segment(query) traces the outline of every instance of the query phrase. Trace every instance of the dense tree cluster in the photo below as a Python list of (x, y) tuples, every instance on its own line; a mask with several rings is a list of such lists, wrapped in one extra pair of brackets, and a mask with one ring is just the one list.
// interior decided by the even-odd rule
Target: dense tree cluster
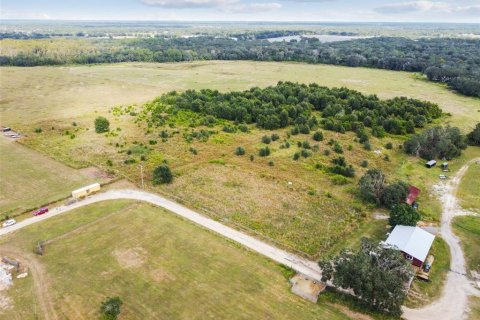
[(415, 226), (420, 219), (420, 215), (416, 209), (409, 205), (404, 203), (405, 204), (397, 204), (392, 207), (390, 211), (389, 224), (393, 227), (397, 225)]
[(322, 269), (322, 281), (332, 281), (334, 286), (346, 289), (352, 289), (355, 296), (366, 308), (384, 312), (396, 316), (402, 315), (401, 307), (406, 297), (406, 293), (405, 284), (413, 277), (413, 273), (410, 263), (396, 250), (382, 247), (368, 239), (363, 238), (361, 244), (361, 248), (355, 252), (344, 250), (331, 261), (322, 261), (319, 264)]
[(319, 124), (317, 118), (312, 115), (312, 111), (321, 111), (323, 119), (322, 124), (325, 129), (341, 132), (350, 131), (362, 131), (365, 127), (369, 127), (373, 130), (396, 134), (413, 133), (415, 129), (421, 127), (442, 115), (441, 109), (436, 105), (428, 102), (405, 98), (397, 98), (386, 100), (381, 100), (374, 95), (366, 96), (356, 91), (343, 88), (333, 88), (321, 87), (315, 84), (308, 85), (288, 82), (279, 82), (276, 86), (264, 88), (254, 87), (247, 91), (222, 93), (216, 90), (203, 89), (199, 91), (188, 90), (183, 93), (171, 92), (164, 95), (150, 106), (152, 118), (163, 119), (165, 105), (178, 109), (184, 109), (240, 123), (256, 123), (258, 127), (268, 129), (275, 129), (293, 125), (292, 134), (303, 133), (307, 134)]
[(303, 38), (299, 41), (281, 42), (269, 42), (261, 39), (271, 36), (295, 34), (296, 32), (282, 31), (266, 32), (253, 35), (236, 35), (236, 37), (223, 37), (207, 36), (184, 38), (156, 37), (157, 38), (117, 40), (113, 39), (89, 40), (96, 50), (83, 51), (80, 45), (77, 53), (70, 46), (67, 53), (60, 53), (55, 50), (38, 50), (34, 47), (30, 50), (17, 52), (16, 54), (0, 56), (0, 65), (9, 65), (24, 66), (66, 64), (75, 63), (82, 64), (138, 61), (153, 62), (171, 62), (201, 60), (247, 60), (270, 61), (298, 61), (310, 63), (321, 63), (357, 67), (358, 66), (425, 73), (430, 80), (447, 83), (450, 87), (466, 95), (480, 96), (480, 40), (442, 38), (438, 39), (419, 39), (415, 40), (403, 38), (383, 37), (326, 43), (322, 43), (314, 38)]
[(461, 155), (461, 151), (467, 147), (467, 140), (465, 136), (461, 134), (460, 130), (455, 127), (442, 127), (438, 126), (413, 136), (404, 143), (404, 149), (407, 154), (418, 156), (426, 160), (437, 159), (451, 159)]

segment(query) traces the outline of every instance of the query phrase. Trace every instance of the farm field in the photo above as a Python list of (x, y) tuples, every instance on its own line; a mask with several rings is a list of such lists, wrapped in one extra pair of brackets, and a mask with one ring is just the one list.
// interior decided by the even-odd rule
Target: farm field
[(104, 112), (114, 105), (142, 103), (171, 90), (200, 89), (204, 88), (217, 89), (221, 91), (242, 90), (255, 86), (263, 87), (276, 84), (279, 80), (308, 83), (314, 82), (324, 86), (335, 87), (345, 86), (368, 94), (376, 94), (382, 98), (406, 96), (438, 103), (445, 112), (450, 112), (454, 117), (446, 121), (460, 127), (471, 129), (480, 119), (480, 99), (470, 98), (458, 95), (448, 90), (443, 86), (429, 82), (412, 73), (362, 68), (354, 68), (324, 65), (313, 65), (297, 63), (287, 63), (240, 61), (205, 61), (186, 63), (130, 63), (103, 65), (57, 67), (33, 67), (29, 68), (11, 67), (1, 67), (0, 78), (2, 85), (0, 92), (0, 109), (3, 121), (11, 124), (29, 124), (49, 120), (71, 119), (83, 115), (92, 117), (95, 111)]
[[(145, 204), (122, 200), (91, 205), (48, 220), (41, 224), (29, 226), (20, 232), (9, 235), (0, 241), (0, 249), (31, 256), (32, 247), (41, 239), (48, 241), (43, 256), (33, 257), (42, 271), (40, 280), (49, 294), (40, 298), (49, 300), (55, 314), (60, 318), (91, 319), (97, 317), (100, 303), (106, 296), (119, 295), (124, 302), (122, 309), (122, 318), (170, 318), (183, 319), (214, 318), (243, 319), (261, 318), (280, 319), (349, 319), (335, 308), (325, 303), (312, 304), (290, 293), (284, 270), (274, 263), (233, 243), (179, 218), (165, 210)], [(32, 288), (32, 276), (22, 279), (15, 279), (15, 285), (7, 292), (15, 307), (6, 311), (2, 316), (9, 319), (36, 319), (43, 316), (39, 306), (46, 301), (39, 301)]]
[[(1, 107), (5, 117), (29, 135), (21, 143), (74, 167), (82, 168), (94, 165), (126, 178), (140, 186), (141, 180), (139, 163), (143, 165), (148, 188), (152, 188), (150, 182), (153, 169), (164, 160), (168, 161), (175, 175), (174, 183), (152, 189), (224, 222), (269, 240), (280, 246), (318, 258), (342, 248), (335, 243), (343, 236), (370, 222), (372, 209), (361, 203), (356, 196), (356, 182), (367, 169), (360, 166), (362, 160), (367, 160), (370, 168), (379, 168), (386, 172), (389, 181), (403, 179), (425, 190), (438, 180), (438, 171), (424, 168), (423, 160), (407, 157), (399, 147), (403, 142), (399, 137), (389, 136), (380, 140), (372, 137), (372, 151), (365, 150), (360, 143), (354, 143), (354, 133), (341, 134), (324, 130), (324, 140), (316, 143), (310, 135), (301, 134), (288, 139), (292, 148), (281, 149), (281, 145), (288, 136), (288, 129), (269, 131), (250, 126), (248, 133), (229, 133), (221, 131), (225, 122), (220, 122), (210, 129), (216, 132), (206, 141), (187, 141), (184, 137), (190, 130), (191, 114), (181, 114), (172, 120), (173, 128), (166, 129), (171, 137), (161, 142), (158, 131), (148, 132), (128, 114), (117, 115), (113, 105), (138, 103), (133, 109), (138, 111), (141, 103), (169, 90), (184, 90), (188, 88), (216, 88), (223, 91), (275, 84), (279, 80), (314, 82), (330, 86), (341, 85), (386, 97), (405, 95), (435, 101), (454, 115), (446, 120), (465, 126), (475, 122), (480, 106), (480, 100), (459, 96), (438, 85), (418, 79), (412, 74), (379, 70), (290, 63), (230, 62), (213, 61), (171, 64), (151, 64), (141, 63), (89, 66), (55, 67), (37, 67), (28, 69), (16, 68), (2, 68), (2, 76), (9, 73), (13, 80)], [(345, 160), (356, 168), (356, 178), (340, 179), (324, 170), (337, 155), (328, 143), (331, 138), (341, 143)], [(421, 208), (425, 220), (438, 221), (440, 206), (435, 195), (425, 191), (420, 197)], [(107, 136), (95, 134), (92, 120), (99, 115), (107, 116), (111, 122), (112, 134)], [(318, 148), (311, 158), (293, 162), (293, 154), (299, 150), (296, 145), (305, 141)], [(258, 151), (262, 146), (261, 137), (277, 133), (281, 139), (271, 143), (272, 155), (267, 158), (258, 157)], [(238, 146), (244, 146), (246, 156), (237, 156), (233, 153)], [(20, 95), (25, 90), (39, 96), (35, 101), (28, 101), (30, 95)], [(14, 117), (11, 113), (14, 107), (26, 117)], [(33, 77), (44, 75), (47, 80), (39, 84)], [(385, 148), (386, 142), (392, 142), (394, 147), (390, 151)], [(35, 133), (34, 128), (41, 128), (43, 133)], [(27, 83), (22, 76), (32, 77)], [(42, 112), (28, 112), (36, 108)]]
[(75, 170), (46, 156), (32, 150), (2, 135), (0, 139), (0, 212), (3, 214), (14, 215), (69, 196), (72, 190), (96, 180), (94, 174), (96, 170)]

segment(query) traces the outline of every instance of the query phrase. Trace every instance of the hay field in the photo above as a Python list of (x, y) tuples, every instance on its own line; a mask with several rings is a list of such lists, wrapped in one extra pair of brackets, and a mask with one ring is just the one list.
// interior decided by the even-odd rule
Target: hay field
[(46, 120), (69, 119), (84, 115), (92, 115), (95, 111), (103, 112), (113, 105), (139, 103), (145, 102), (168, 91), (206, 88), (217, 89), (223, 91), (248, 89), (253, 86), (266, 86), (276, 84), (279, 80), (309, 83), (313, 82), (327, 86), (345, 86), (365, 93), (376, 94), (383, 98), (399, 96), (407, 96), (427, 100), (438, 103), (444, 111), (452, 113), (451, 123), (464, 128), (472, 128), (480, 119), (480, 99), (464, 97), (451, 92), (443, 86), (429, 82), (411, 73), (372, 69), (295, 63), (236, 61), (201, 61), (188, 63), (134, 63), (81, 66), (23, 68), (19, 67), (0, 67), (0, 97), (0, 110), (2, 121), (11, 124), (29, 124)]
[(0, 247), (7, 247), (29, 253), (38, 239), (50, 240), (43, 256), (35, 258), (45, 272), (41, 275), (49, 292), (49, 296), (35, 297), (32, 291), (21, 290), (32, 286), (30, 277), (15, 280), (14, 287), (7, 292), (16, 306), (2, 314), (7, 319), (33, 319), (44, 318), (38, 307), (41, 299), (49, 299), (58, 317), (64, 319), (96, 319), (101, 301), (107, 296), (119, 295), (124, 302), (121, 319), (220, 319), (350, 319), (337, 309), (324, 303), (313, 304), (290, 293), (290, 288), (280, 266), (223, 238), (179, 218), (173, 214), (157, 207), (129, 201), (116, 201), (94, 204), (48, 220), (41, 224), (30, 226), (1, 240)]

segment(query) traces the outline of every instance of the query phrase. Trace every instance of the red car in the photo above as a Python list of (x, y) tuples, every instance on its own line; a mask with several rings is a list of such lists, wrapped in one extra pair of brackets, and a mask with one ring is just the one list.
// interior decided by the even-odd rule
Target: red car
[(38, 216), (46, 213), (50, 210), (48, 208), (44, 207), (45, 208), (41, 208), (34, 212), (33, 215), (36, 216)]

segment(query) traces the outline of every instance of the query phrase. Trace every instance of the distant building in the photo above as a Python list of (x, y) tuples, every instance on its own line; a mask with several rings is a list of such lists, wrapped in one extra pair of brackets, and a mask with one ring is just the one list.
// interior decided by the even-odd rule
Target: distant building
[(384, 244), (386, 247), (395, 248), (401, 251), (406, 259), (410, 261), (415, 267), (421, 267), (425, 261), (429, 252), (435, 237), (435, 236), (424, 230), (418, 227), (397, 225), (390, 234)]

